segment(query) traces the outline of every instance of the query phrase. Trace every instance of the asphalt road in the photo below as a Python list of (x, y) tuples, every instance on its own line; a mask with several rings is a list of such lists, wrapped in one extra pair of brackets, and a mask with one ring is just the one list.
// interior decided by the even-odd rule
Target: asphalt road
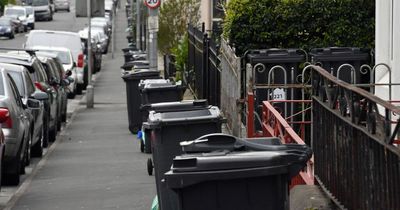
[[(86, 109), (85, 103), (85, 96), (78, 96), (74, 99), (68, 101), (68, 110), (69, 116), (68, 123), (64, 126), (55, 143), (46, 151), (46, 155), (41, 159), (34, 159), (32, 165), (27, 168), (27, 174), (22, 176), (22, 184), (16, 187), (2, 187), (0, 195), (0, 206), (4, 209), (64, 209), (68, 210), (77, 209), (125, 209), (148, 210), (156, 193), (154, 181), (154, 177), (148, 176), (146, 170), (146, 161), (149, 156), (140, 153), (137, 138), (129, 133), (127, 119), (125, 85), (121, 79), (119, 66), (123, 64), (123, 58), (120, 50), (127, 45), (125, 30), (127, 24), (124, 11), (120, 9), (116, 22), (116, 48), (115, 59), (112, 59), (110, 53), (103, 57), (103, 64), (101, 72), (95, 75), (95, 100), (94, 109)], [(63, 12), (56, 13), (52, 22), (36, 22), (36, 29), (63, 30), (76, 32), (86, 26), (87, 18), (75, 18), (74, 11), (74, 5), (72, 5), (71, 13)], [(25, 34), (18, 34), (14, 40), (0, 40), (0, 46), (8, 48), (22, 47), (26, 39)], [(126, 1), (122, 1), (123, 6)]]

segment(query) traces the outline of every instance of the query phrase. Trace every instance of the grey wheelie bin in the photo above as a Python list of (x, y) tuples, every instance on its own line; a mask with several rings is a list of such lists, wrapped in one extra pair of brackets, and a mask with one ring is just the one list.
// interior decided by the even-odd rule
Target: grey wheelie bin
[(128, 114), (129, 129), (131, 133), (135, 134), (140, 130), (142, 121), (141, 120), (141, 115), (140, 110), (141, 100), (139, 88), (139, 82), (144, 79), (151, 79), (160, 78), (160, 72), (156, 70), (135, 69), (135, 70), (130, 71), (123, 75), (122, 78), (125, 82), (126, 86), (127, 106)]
[[(165, 102), (178, 102), (182, 100), (183, 96), (184, 88), (181, 84), (177, 84), (173, 81), (162, 79), (149, 79), (140, 81), (139, 87), (141, 94), (141, 101), (142, 103), (140, 108), (142, 115), (142, 122), (146, 122), (148, 117), (148, 112), (149, 112), (148, 108), (151, 107), (151, 104)], [(141, 151), (143, 151), (147, 153), (151, 153), (151, 145), (148, 140), (147, 148), (144, 141), (141, 141), (140, 144)], [(141, 139), (145, 140), (145, 138)]]
[(167, 189), (164, 180), (164, 174), (169, 171), (174, 157), (181, 154), (182, 152), (179, 142), (188, 139), (194, 139), (209, 133), (221, 132), (221, 125), (223, 121), (219, 108), (214, 106), (211, 106), (206, 109), (179, 111), (167, 112), (163, 113), (152, 111), (149, 114), (148, 123), (142, 126), (152, 129), (151, 134), (151, 138), (153, 149), (152, 155), (153, 159), (158, 198), (161, 210), (174, 210), (178, 209), (177, 202), (178, 197), (171, 190)]
[[(160, 113), (170, 112), (183, 111), (193, 110), (208, 109), (209, 107), (207, 101), (207, 100), (202, 99), (204, 100), (188, 100), (171, 102), (151, 103), (144, 104), (141, 106), (141, 110), (143, 114), (142, 117), (144, 117), (143, 120), (144, 123), (147, 123), (148, 113), (150, 111), (154, 111)], [(141, 150), (143, 152), (148, 153), (148, 154), (152, 152), (150, 136), (151, 129), (147, 129), (143, 127), (142, 129)]]
[[(168, 188), (172, 190), (178, 198), (175, 210), (230, 210), (234, 209), (247, 210), (289, 210), (289, 184), (292, 177), (297, 175), (311, 157), (312, 153), (311, 149), (305, 145), (274, 145), (275, 139), (259, 139), (255, 141), (238, 139), (220, 134), (211, 134), (189, 142), (183, 142), (183, 150), (189, 153), (175, 157), (170, 171), (165, 174), (165, 182)], [(161, 200), (167, 198), (161, 196)]]

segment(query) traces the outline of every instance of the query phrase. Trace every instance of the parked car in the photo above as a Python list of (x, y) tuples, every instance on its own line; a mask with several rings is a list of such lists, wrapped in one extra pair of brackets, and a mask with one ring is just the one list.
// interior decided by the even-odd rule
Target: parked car
[(109, 31), (111, 31), (112, 25), (111, 20), (105, 17), (94, 17), (91, 19), (91, 23), (97, 23), (95, 22), (106, 24), (109, 29)]
[(76, 63), (77, 81), (76, 94), (81, 94), (83, 89), (86, 88), (87, 82), (87, 72), (85, 72), (86, 60), (83, 52), (83, 48), (80, 37), (78, 33), (59, 31), (37, 30), (32, 30), (29, 34), (27, 40), (25, 44), (25, 48), (29, 49), (38, 46), (60, 47), (64, 47), (70, 50), (73, 56), (74, 62)]
[(48, 53), (41, 53), (37, 53), (38, 58), (42, 61), (42, 63), (45, 68), (49, 82), (57, 92), (57, 96), (58, 96), (57, 100), (58, 104), (57, 117), (58, 121), (57, 122), (57, 130), (59, 131), (61, 128), (61, 123), (66, 121), (67, 109), (67, 102), (68, 104), (66, 87), (70, 84), (64, 78), (64, 70), (61, 63), (56, 54)]
[(28, 17), (27, 16), (28, 28), (31, 30), (35, 29), (35, 15), (34, 8), (31, 6), (24, 6), (26, 9)]
[(18, 65), (22, 65), (27, 68), (34, 83), (36, 88), (48, 95), (48, 100), (44, 101), (45, 114), (43, 119), (44, 125), (44, 139), (43, 146), (47, 147), (49, 141), (54, 141), (56, 138), (56, 116), (57, 108), (56, 93), (47, 82), (48, 81), (46, 73), (41, 63), (36, 56), (21, 52), (11, 52), (7, 53), (0, 53), (0, 63), (6, 63)]
[[(31, 137), (31, 142), (27, 142), (30, 147), (27, 147), (26, 163), (28, 164), (30, 161), (29, 157), (42, 157), (43, 151), (44, 128), (43, 123), (45, 109), (44, 108), (44, 100), (47, 100), (48, 98), (47, 94), (37, 90), (30, 76), (28, 70), (24, 66), (11, 64), (0, 63), (0, 68), (4, 68), (14, 81), (21, 96), (23, 104), (28, 107), (27, 111), (29, 119), (29, 130)], [(40, 96), (40, 107), (36, 108), (31, 108), (27, 106), (28, 99), (33, 98), (38, 99)]]
[(45, 20), (49, 21), (53, 20), (54, 4), (52, 4), (52, 1), (48, 0), (26, 0), (24, 1), (25, 5), (29, 5), (33, 7), (34, 9), (35, 19), (38, 20)]
[(25, 32), (25, 27), (23, 23), (18, 17), (18, 15), (12, 15), (13, 11), (14, 10), (8, 10), (8, 11), (10, 15), (8, 15), (4, 14), (1, 18), (7, 18), (11, 19), (13, 23), (16, 27), (17, 30), (14, 32), (19, 33)]
[[(92, 36), (91, 43), (92, 60), (94, 62), (92, 63), (93, 69), (93, 73), (100, 71), (101, 68), (102, 58), (103, 51), (102, 46), (100, 39), (100, 37), (98, 33), (94, 33), (90, 35)], [(86, 30), (82, 30), (78, 32), (80, 33), (82, 43), (84, 46), (84, 52), (85, 56), (88, 56), (87, 53), (88, 46), (87, 45), (88, 41), (87, 43), (88, 31)]]
[[(18, 185), (20, 181), (20, 174), (25, 173), (26, 159), (26, 150), (31, 137), (29, 129), (29, 118), (25, 109), (27, 108), (22, 101), (16, 85), (10, 75), (1, 67), (0, 72), (0, 118), (3, 118), (2, 129), (4, 133), (6, 143), (4, 157), (4, 181), (9, 184)], [(37, 108), (40, 106), (40, 102), (34, 99), (28, 99), (28, 106), (32, 108)]]
[[(100, 43), (103, 55), (104, 53), (105, 55), (108, 51), (109, 42), (109, 38), (105, 32), (104, 33), (104, 28), (100, 27), (92, 27), (91, 30), (91, 34), (95, 35), (97, 33), (100, 38)], [(87, 27), (85, 28), (78, 33), (82, 34), (86, 34), (86, 38), (88, 33), (88, 29)]]
[(14, 18), (17, 20), (19, 20), (22, 24), (24, 28), (24, 31), (25, 33), (28, 29), (28, 16), (26, 8), (21, 6), (5, 6), (4, 9), (4, 16)]
[(10, 39), (14, 39), (15, 35), (15, 33), (14, 35), (16, 29), (14, 24), (13, 23), (11, 19), (5, 18), (0, 18), (0, 36), (5, 36), (9, 38)]
[(102, 22), (96, 21), (91, 20), (91, 27), (94, 28), (102, 28), (107, 36), (107, 37), (111, 37), (111, 27), (110, 29), (106, 22)]
[(47, 84), (49, 84), (56, 104), (56, 108), (54, 113), (52, 113), (54, 118), (54, 125), (50, 127), (49, 134), (50, 132), (50, 136), (54, 135), (55, 137), (57, 132), (61, 126), (61, 113), (60, 111), (62, 107), (62, 99), (63, 101), (62, 94), (63, 94), (60, 90), (60, 85), (61, 81), (58, 80), (57, 73), (53, 62), (54, 62), (51, 58), (38, 56), (39, 59), (44, 67), (47, 78)]
[(64, 70), (64, 75), (65, 75), (67, 71), (71, 71), (70, 76), (68, 90), (67, 89), (68, 94), (68, 98), (74, 98), (75, 96), (77, 83), (77, 79), (76, 64), (73, 59), (73, 56), (70, 50), (66, 48), (58, 47), (37, 46), (34, 47), (35, 50), (39, 50), (37, 53), (39, 56), (41, 52), (50, 53), (54, 53), (56, 56), (60, 61)]
[[(1, 166), (4, 166), (4, 157), (3, 159), (5, 152), (5, 138), (4, 133), (1, 127), (1, 124), (5, 122), (6, 122), (7, 118), (0, 115), (0, 162)], [(4, 172), (4, 171), (3, 167), (0, 167), (0, 174), (3, 174)], [(0, 176), (0, 184), (2, 181), (2, 176)], [(1, 189), (1, 184), (0, 187)]]
[(60, 10), (67, 10), (65, 11), (70, 12), (70, 4), (69, 0), (55, 0), (55, 12), (56, 12)]

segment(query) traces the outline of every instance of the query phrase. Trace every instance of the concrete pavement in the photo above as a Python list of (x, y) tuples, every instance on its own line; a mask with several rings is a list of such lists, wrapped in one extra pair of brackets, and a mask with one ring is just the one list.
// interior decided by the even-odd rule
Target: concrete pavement
[(39, 170), (27, 189), (16, 202), (12, 209), (119, 209), (127, 209), (144, 210), (150, 209), (151, 202), (156, 193), (154, 178), (147, 175), (146, 166), (147, 155), (141, 153), (135, 136), (129, 133), (128, 127), (125, 86), (121, 78), (119, 66), (124, 62), (121, 49), (127, 46), (125, 29), (127, 25), (124, 10), (119, 10), (116, 21), (116, 51), (114, 60), (110, 55), (103, 59), (104, 64), (100, 74), (96, 77), (95, 88), (94, 109), (86, 109), (86, 105), (82, 103), (72, 118), (72, 122), (60, 138), (58, 144), (48, 159), (46, 164)]

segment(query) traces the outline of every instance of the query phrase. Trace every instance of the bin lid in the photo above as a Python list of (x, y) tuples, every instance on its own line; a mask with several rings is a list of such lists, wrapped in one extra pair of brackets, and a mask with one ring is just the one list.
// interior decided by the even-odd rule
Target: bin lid
[(172, 168), (171, 166), (171, 171), (175, 173), (178, 172), (199, 172), (220, 170), (243, 169), (265, 167), (278, 166), (287, 165), (288, 164), (281, 152), (269, 151), (250, 151), (240, 152), (218, 151), (207, 153), (197, 153), (178, 156), (174, 158)]
[(210, 107), (207, 100), (205, 99), (202, 99), (198, 100), (187, 100), (172, 102), (164, 102), (160, 103), (146, 104), (141, 107), (148, 110), (152, 110), (158, 112), (168, 112), (179, 111), (190, 110), (205, 109), (209, 109)]
[(274, 63), (278, 64), (283, 63), (297, 63), (304, 62), (305, 60), (305, 54), (302, 50), (298, 49), (283, 49), (271, 48), (273, 49), (257, 50), (252, 50), (247, 53), (247, 58), (248, 62), (255, 64), (256, 63), (269, 63), (273, 64)]
[[(289, 147), (289, 145), (281, 145), (280, 139), (276, 137), (249, 138), (245, 139), (241, 139), (231, 135), (222, 133), (213, 133), (211, 134), (204, 135), (194, 140), (180, 142), (181, 147), (183, 152), (190, 153), (206, 152), (210, 152), (219, 150), (236, 151), (284, 151), (293, 150), (297, 149), (297, 148)], [(298, 148), (299, 150), (304, 150), (304, 148)], [(300, 146), (299, 144), (295, 146)]]
[(215, 106), (212, 106), (207, 109), (187, 110), (182, 111), (162, 112), (150, 111), (149, 114), (148, 119), (148, 123), (155, 126), (163, 124), (190, 124), (191, 122), (206, 121), (210, 121), (218, 119), (219, 121), (222, 117), (219, 108)]
[(368, 61), (370, 56), (370, 51), (367, 49), (362, 48), (346, 47), (331, 47), (329, 48), (315, 48), (311, 50), (310, 55), (312, 58), (313, 62), (322, 61), (340, 61), (363, 60)]
[(143, 89), (146, 85), (151, 84), (167, 84), (172, 83), (169, 80), (160, 78), (161, 79), (144, 79), (140, 81), (138, 85), (139, 85), (139, 88)]
[(162, 91), (173, 90), (178, 90), (182, 89), (182, 86), (180, 85), (175, 84), (171, 83), (148, 83), (141, 87), (142, 88), (142, 92)]
[(122, 77), (125, 80), (130, 80), (134, 79), (135, 80), (139, 79), (143, 79), (143, 77), (150, 77), (154, 76), (155, 77), (159, 76), (160, 72), (161, 71), (156, 70), (142, 69), (133, 69), (135, 70), (127, 71), (126, 71)]

